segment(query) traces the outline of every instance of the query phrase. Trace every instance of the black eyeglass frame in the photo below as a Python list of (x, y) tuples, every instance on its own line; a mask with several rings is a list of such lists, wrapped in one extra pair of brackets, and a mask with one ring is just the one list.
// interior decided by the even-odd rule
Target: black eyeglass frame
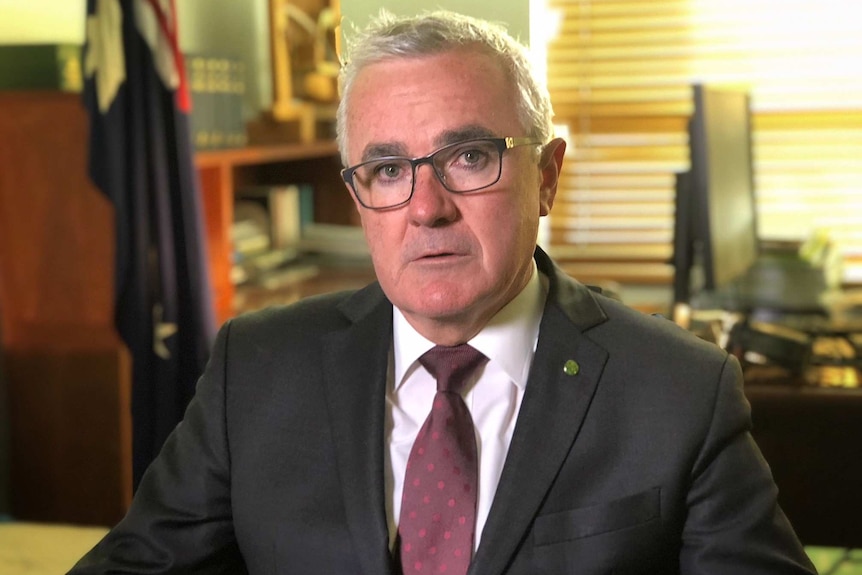
[[(451, 193), (460, 194), (473, 192), (488, 188), (499, 182), (502, 173), (503, 155), (505, 151), (516, 147), (528, 145), (541, 145), (543, 141), (528, 137), (507, 137), (489, 138), (473, 138), (448, 144), (423, 157), (415, 158), (410, 158), (402, 156), (385, 156), (371, 159), (341, 170), (342, 179), (362, 206), (371, 210), (389, 210), (405, 205), (411, 200), (415, 190), (415, 176), (417, 167), (423, 164), (429, 164), (436, 177), (443, 187)], [(495, 146), (499, 154), (498, 173), (492, 182), (485, 185), (467, 190), (454, 190), (449, 187), (435, 165), (434, 158), (439, 154), (454, 147), (465, 145), (473, 142), (490, 142)], [(411, 167), (411, 190), (406, 199), (396, 204), (385, 206), (370, 206), (363, 202), (354, 185), (354, 173), (360, 168), (368, 164), (385, 162), (388, 161), (407, 161)]]

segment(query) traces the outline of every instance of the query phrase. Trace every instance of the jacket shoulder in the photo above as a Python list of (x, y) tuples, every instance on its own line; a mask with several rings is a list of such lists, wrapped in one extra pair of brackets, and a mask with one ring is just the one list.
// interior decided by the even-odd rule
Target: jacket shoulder
[(659, 314), (648, 314), (632, 308), (613, 298), (604, 297), (598, 293), (594, 295), (607, 315), (608, 321), (596, 328), (594, 335), (606, 333), (613, 334), (613, 338), (622, 337), (624, 341), (639, 342), (639, 346), (652, 351), (657, 355), (662, 355), (662, 349), (667, 353), (680, 354), (693, 353), (700, 357), (712, 357), (715, 361), (723, 362), (728, 353), (715, 343), (707, 341), (680, 326), (668, 318)]

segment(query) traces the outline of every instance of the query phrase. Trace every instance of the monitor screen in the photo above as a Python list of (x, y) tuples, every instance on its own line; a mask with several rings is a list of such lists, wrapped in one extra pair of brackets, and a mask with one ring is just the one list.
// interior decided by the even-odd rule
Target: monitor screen
[(693, 87), (694, 111), (689, 121), (690, 171), (676, 175), (676, 216), (674, 234), (674, 256), (675, 274), (674, 301), (688, 303), (693, 296), (726, 288), (745, 274), (758, 258), (758, 245), (751, 137), (751, 115), (748, 95), (742, 91), (697, 85)]
[(694, 89), (694, 112), (690, 124), (691, 186), (696, 216), (694, 223), (695, 238), (702, 258), (704, 290), (714, 290), (726, 287), (746, 273), (757, 259), (758, 247), (752, 154), (749, 98), (745, 92), (726, 89), (718, 89), (697, 85)]

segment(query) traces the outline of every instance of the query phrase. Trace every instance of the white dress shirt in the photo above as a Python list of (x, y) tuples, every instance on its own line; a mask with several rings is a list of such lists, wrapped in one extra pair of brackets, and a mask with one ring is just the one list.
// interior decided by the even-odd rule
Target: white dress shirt
[[(474, 549), (478, 545), (496, 490), (514, 430), (536, 346), (541, 318), (547, 291), (546, 280), (534, 267), (532, 277), (521, 293), (496, 314), (484, 329), (468, 342), (490, 360), (468, 380), (462, 393), (473, 420), (476, 432), (479, 461), (479, 481)], [(386, 400), (385, 463), (384, 469), (390, 548), (395, 544), (406, 464), (415, 438), (428, 415), (436, 389), (436, 381), (417, 361), (420, 356), (433, 347), (433, 343), (416, 332), (396, 307), (393, 314), (393, 347), (390, 358)]]

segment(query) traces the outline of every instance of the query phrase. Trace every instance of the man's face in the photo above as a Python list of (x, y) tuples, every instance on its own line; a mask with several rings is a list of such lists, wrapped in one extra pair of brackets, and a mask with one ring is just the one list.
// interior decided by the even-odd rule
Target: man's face
[[(532, 272), (532, 256), (537, 235), (539, 217), (550, 212), (562, 149), (543, 171), (532, 146), (520, 146), (504, 152), (501, 180), (489, 188), (459, 196), (446, 191), (427, 163), (417, 168), (414, 194), (408, 205), (376, 212), (357, 205), (378, 279), (386, 295), (402, 312), (415, 329), (436, 343), (452, 345), (470, 338), (525, 286)], [(514, 91), (500, 67), (487, 55), (461, 50), (428, 57), (389, 60), (364, 68), (355, 79), (349, 101), (348, 154), (351, 165), (385, 154), (420, 158), (447, 144), (479, 135), (494, 137), (522, 137), (528, 135), (518, 120)]]

